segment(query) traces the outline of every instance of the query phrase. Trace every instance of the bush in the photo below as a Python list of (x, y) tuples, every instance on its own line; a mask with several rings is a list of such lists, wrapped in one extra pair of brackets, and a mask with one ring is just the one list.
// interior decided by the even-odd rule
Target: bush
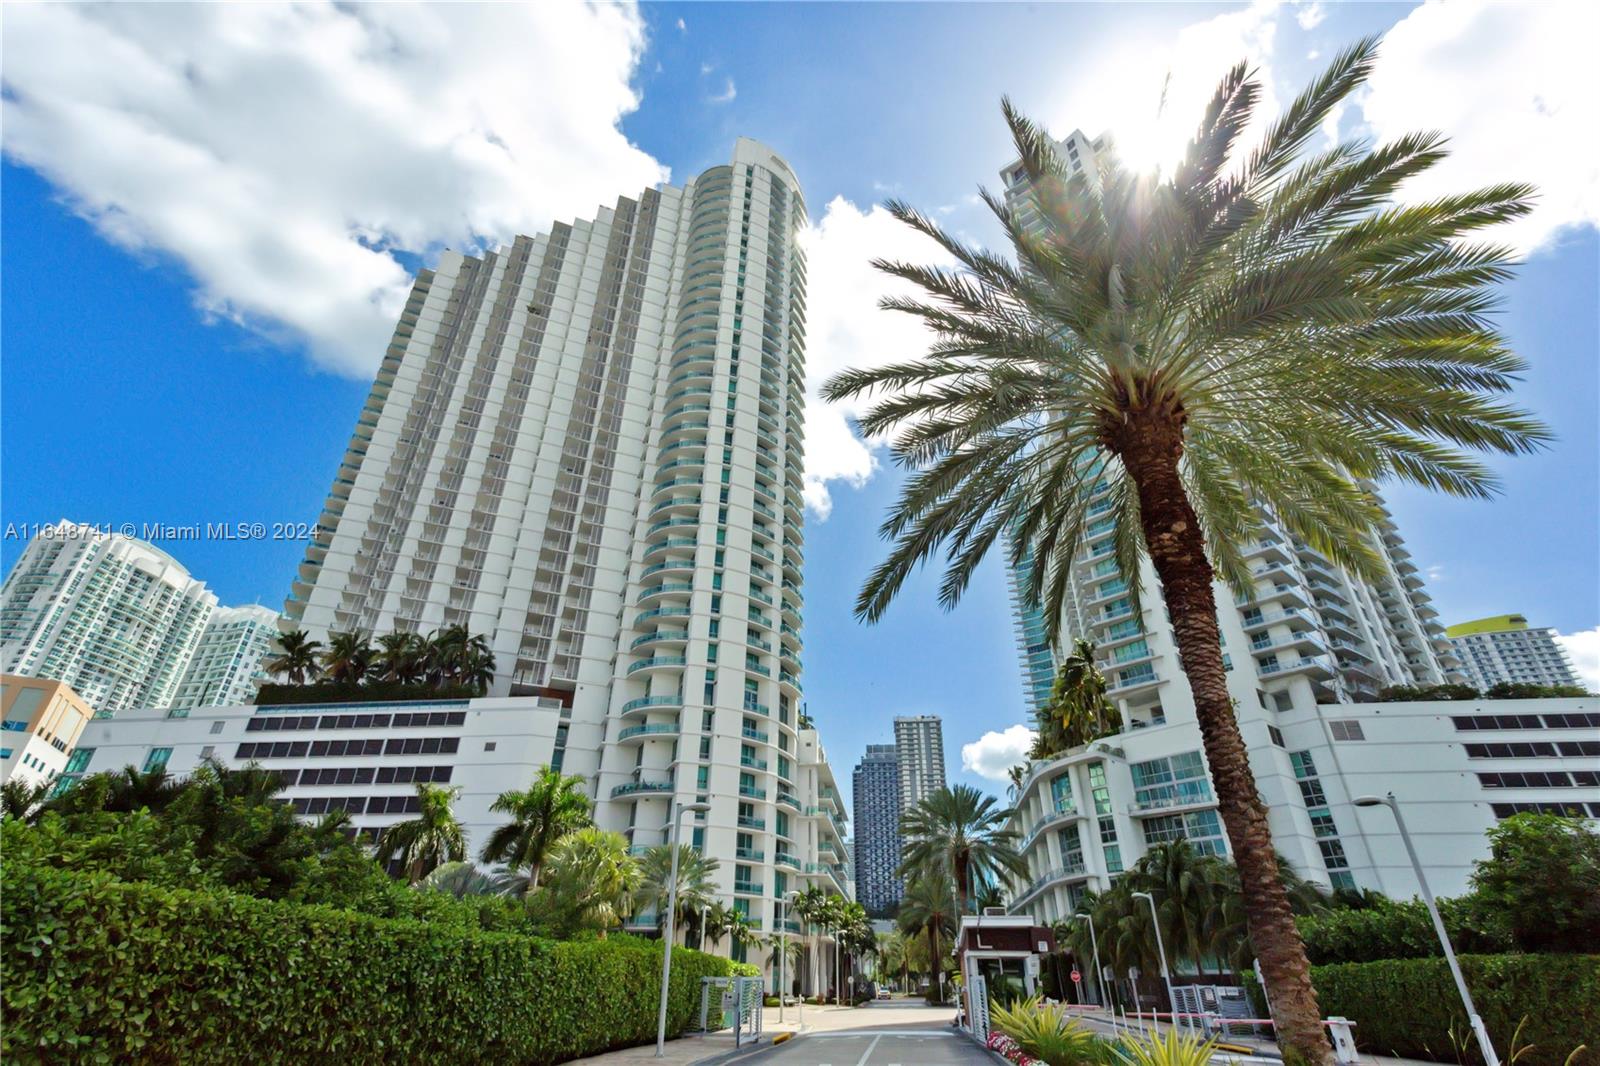
[[(1362, 910), (1341, 909), (1297, 917), (1297, 924), (1310, 961), (1315, 965), (1438, 956), (1442, 953), (1431, 919), (1421, 899), (1388, 903)], [(1490, 954), (1512, 950), (1513, 944), (1502, 920), (1473, 897), (1437, 901), (1453, 944), (1458, 952)]]
[(309, 704), (415, 700), (461, 700), (477, 698), (483, 694), (476, 686), (452, 683), (406, 682), (387, 681), (355, 682), (322, 681), (306, 684), (264, 683), (260, 685), (254, 703), (258, 706), (277, 706)]
[[(659, 946), (625, 937), (582, 942), (554, 942), (520, 935), (441, 927), (435, 923), (373, 917), (328, 907), (258, 899), (225, 891), (172, 889), (20, 864), (7, 858), (0, 906), (0, 1002), (6, 1018), (0, 1053), (7, 1063), (132, 1062), (372, 1063), (428, 1061), (546, 1064), (649, 1041), (655, 1034), (660, 965)], [(730, 973), (726, 960), (681, 948), (675, 952), (667, 1028), (674, 1035), (698, 1018), (700, 978)]]
[(1521, 950), (1535, 952), (1578, 952), (1600, 950), (1600, 837), (1585, 821), (1546, 814), (1522, 813), (1500, 822), (1489, 830), (1490, 858), (1477, 862), (1472, 881), (1477, 897), (1504, 922)]
[[(1519, 1024), (1523, 1025), (1520, 1042), (1534, 1045), (1518, 1066), (1562, 1066), (1571, 1050), (1584, 1043), (1590, 1046), (1575, 1062), (1593, 1066), (1600, 1062), (1600, 955), (1466, 955), (1459, 958), (1474, 1003), (1503, 1061), (1510, 1061), (1508, 1045)], [(1312, 978), (1324, 1016), (1343, 1016), (1357, 1023), (1355, 1034), (1358, 1045), (1369, 1052), (1452, 1062), (1458, 1061), (1451, 1030), (1453, 1025), (1458, 1039), (1469, 1032), (1464, 1011), (1444, 958), (1418, 958), (1313, 967)]]

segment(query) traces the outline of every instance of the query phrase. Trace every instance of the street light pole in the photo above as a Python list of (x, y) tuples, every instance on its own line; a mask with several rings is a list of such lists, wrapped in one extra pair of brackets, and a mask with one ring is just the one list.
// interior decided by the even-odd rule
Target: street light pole
[[(1095, 986), (1100, 999), (1108, 1000), (1104, 978), (1104, 973), (1101, 967), (1100, 958), (1098, 953), (1097, 938), (1092, 916), (1088, 914), (1081, 914), (1076, 917), (1087, 922), (1090, 934), (1095, 969)], [(1111, 1017), (1114, 1032), (1116, 1027), (1114, 1011)], [(1109, 1009), (1109, 1002), (1100, 1004)]]
[(669, 995), (671, 956), (673, 945), (680, 848), (681, 822), (682, 815), (687, 811), (703, 812), (709, 810), (709, 803), (697, 803), (689, 804), (677, 803), (671, 818), (670, 846), (671, 850), (669, 884), (668, 912), (666, 918), (664, 938), (663, 963), (658, 1013), (658, 1031), (655, 1058), (663, 1058)]
[(1395, 820), (1401, 838), (1417, 878), (1422, 895), (1461, 999), (1465, 1007), (1481, 1053), (1487, 1066), (1499, 1066), (1499, 1061), (1483, 1022), (1476, 1010), (1448, 936), (1447, 931), (1426, 879), (1423, 868), (1393, 793), (1389, 792), (1385, 797), (1365, 796), (1356, 798), (1353, 803), (1359, 807), (1385, 806), (1389, 808)]
[(1132, 892), (1132, 897), (1145, 899), (1151, 912), (1153, 928), (1157, 939), (1158, 955), (1162, 977), (1169, 996), (1169, 1002), (1173, 1016), (1172, 1025), (1177, 1028), (1177, 1003), (1171, 980), (1159, 927), (1159, 920), (1152, 894), (1145, 892)]

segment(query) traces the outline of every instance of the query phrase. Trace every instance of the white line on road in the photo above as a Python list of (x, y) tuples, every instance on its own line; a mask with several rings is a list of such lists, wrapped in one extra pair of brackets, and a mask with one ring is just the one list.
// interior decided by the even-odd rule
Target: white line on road
[(856, 1064), (856, 1066), (865, 1066), (882, 1036), (882, 1034), (873, 1037), (873, 1038), (861, 1057)]
[(869, 1036), (910, 1037), (953, 1037), (957, 1035), (953, 1030), (862, 1030), (857, 1029), (825, 1032), (810, 1032), (806, 1034), (806, 1039), (849, 1039)]

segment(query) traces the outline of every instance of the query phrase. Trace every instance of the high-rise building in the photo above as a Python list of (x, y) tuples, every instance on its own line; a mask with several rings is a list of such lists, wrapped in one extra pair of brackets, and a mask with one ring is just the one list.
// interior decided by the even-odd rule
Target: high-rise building
[(719, 888), (735, 908), (770, 929), (780, 857), (796, 857), (806, 821), (829, 817), (807, 809), (795, 790), (800, 756), (805, 263), (796, 239), (806, 216), (797, 179), (785, 162), (760, 143), (740, 138), (730, 164), (711, 168), (684, 186), (652, 189), (494, 253), (471, 257), (450, 253), (419, 275), (376, 376), (284, 611), (289, 621), (322, 640), (330, 630), (428, 630), (457, 623), (488, 638), (498, 665), (491, 697), (532, 696), (559, 707), (552, 760), (591, 782), (599, 825), (623, 832), (640, 848), (666, 841), (675, 805), (706, 797), (714, 807), (689, 825), (694, 843), (723, 860)]
[(871, 912), (881, 912), (898, 904), (904, 893), (904, 884), (896, 872), (900, 862), (900, 832), (901, 800), (899, 763), (895, 744), (867, 745), (865, 755), (854, 769), (852, 778), (855, 827), (854, 848), (855, 881), (858, 900)]
[[(1460, 665), (1388, 510), (1369, 542), (1382, 562), (1382, 575), (1370, 580), (1351, 574), (1290, 532), (1264, 509), (1260, 537), (1245, 553), (1255, 579), (1253, 591), (1237, 597), (1219, 581), (1216, 594), (1232, 693), (1241, 705), (1277, 709), (1372, 696), (1385, 686), (1437, 684), (1460, 677)], [(1138, 728), (1192, 713), (1191, 697), (1179, 664), (1175, 642), (1158, 595), (1144, 595), (1137, 615), (1113, 557), (1111, 503), (1109, 498), (1092, 505), (1083, 554), (1073, 571), (1061, 630), (1065, 646), (1079, 636), (1095, 643), (1111, 696), (1121, 705), (1125, 719)], [(1035, 713), (1048, 700), (1053, 674), (1065, 650), (1046, 642), (1043, 613), (1022, 596), (1030, 559), (1010, 574), (1023, 671)], [(1007, 202), (1031, 229), (1043, 232), (1031, 188), (1018, 163), (1003, 168)], [(1092, 141), (1076, 130), (1058, 148), (1071, 167), (1092, 175), (1105, 137)], [(1141, 590), (1158, 590), (1153, 566), (1146, 558), (1138, 576)]]
[(130, 707), (170, 706), (192, 656), (218, 598), (167, 553), (143, 541), (63, 520), (35, 535), (0, 588), (0, 668), (11, 674), (62, 681), (98, 714), (108, 715)]
[(223, 706), (252, 702), (259, 683), (266, 679), (265, 663), (272, 655), (278, 632), (278, 613), (257, 604), (238, 607), (219, 607), (212, 614), (194, 651), (172, 704), (176, 708)]
[(79, 737), (93, 712), (68, 685), (58, 681), (4, 674), (0, 679), (0, 784), (15, 778), (36, 783), (54, 780), (68, 769)]
[(899, 768), (901, 811), (908, 811), (928, 795), (945, 787), (946, 780), (941, 717), (934, 715), (896, 717), (894, 721), (895, 750)]
[(1452, 625), (1445, 630), (1469, 683), (1483, 690), (1502, 682), (1542, 685), (1580, 685), (1581, 681), (1562, 647), (1555, 639), (1555, 630), (1548, 628), (1532, 628), (1522, 614), (1508, 614)]

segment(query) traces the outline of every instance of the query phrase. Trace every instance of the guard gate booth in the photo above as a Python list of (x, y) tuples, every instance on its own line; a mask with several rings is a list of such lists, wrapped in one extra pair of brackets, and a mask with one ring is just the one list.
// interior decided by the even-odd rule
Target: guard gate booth
[(991, 1000), (1005, 1005), (1035, 995), (1038, 989), (1042, 960), (1056, 949), (1054, 932), (1048, 926), (1038, 925), (1029, 915), (1009, 915), (999, 908), (989, 908), (983, 915), (963, 915), (954, 947), (961, 983), (963, 1024), (981, 1041), (987, 1039), (988, 1006)]

